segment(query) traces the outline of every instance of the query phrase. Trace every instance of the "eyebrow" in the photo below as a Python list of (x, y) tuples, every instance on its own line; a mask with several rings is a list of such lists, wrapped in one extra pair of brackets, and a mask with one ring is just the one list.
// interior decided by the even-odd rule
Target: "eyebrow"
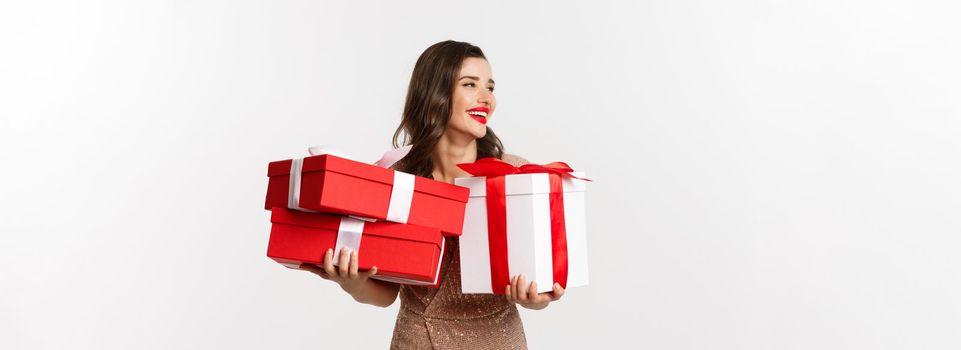
[[(472, 80), (479, 81), (480, 79), (479, 77), (475, 76), (463, 76), (458, 80), (467, 78)], [(489, 79), (488, 82), (492, 84), (496, 84), (493, 79)]]

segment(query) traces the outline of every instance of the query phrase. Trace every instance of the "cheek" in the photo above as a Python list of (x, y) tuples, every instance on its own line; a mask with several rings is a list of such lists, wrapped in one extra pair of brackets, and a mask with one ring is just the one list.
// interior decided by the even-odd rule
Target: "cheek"
[(470, 97), (471, 97), (469, 93), (463, 89), (455, 89), (451, 97), (453, 105), (458, 107), (462, 107), (462, 109), (466, 109), (467, 105), (470, 101)]
[(464, 99), (459, 95), (455, 94), (452, 98), (452, 107), (453, 111), (451, 111), (455, 113), (459, 110), (463, 110), (465, 106), (464, 105)]

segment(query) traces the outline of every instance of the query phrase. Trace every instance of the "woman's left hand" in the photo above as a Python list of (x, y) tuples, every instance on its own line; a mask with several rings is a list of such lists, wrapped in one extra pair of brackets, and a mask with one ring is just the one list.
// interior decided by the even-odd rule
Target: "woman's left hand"
[(526, 308), (534, 310), (539, 310), (547, 307), (550, 302), (559, 300), (564, 295), (565, 291), (558, 283), (554, 283), (552, 292), (537, 293), (537, 286), (536, 282), (532, 282), (528, 285), (526, 282), (525, 276), (522, 274), (512, 278), (509, 286), (506, 286), (505, 293), (509, 301), (517, 303)]

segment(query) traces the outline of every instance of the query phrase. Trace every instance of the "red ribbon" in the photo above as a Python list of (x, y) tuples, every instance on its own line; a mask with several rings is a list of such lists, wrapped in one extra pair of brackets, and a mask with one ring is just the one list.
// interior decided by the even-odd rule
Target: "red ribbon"
[(489, 249), (492, 291), (496, 294), (502, 294), (505, 286), (510, 284), (510, 280), (508, 264), (508, 247), (506, 227), (506, 201), (505, 178), (501, 176), (487, 176), (486, 181), (486, 193)]
[(506, 286), (510, 284), (506, 222), (506, 204), (505, 175), (543, 173), (548, 173), (550, 181), (550, 190), (549, 197), (550, 203), (552, 250), (552, 262), (553, 280), (565, 289), (568, 275), (566, 229), (563, 198), (563, 178), (574, 178), (589, 181), (591, 180), (572, 176), (573, 169), (564, 162), (555, 162), (543, 165), (528, 164), (517, 167), (495, 158), (484, 158), (472, 163), (457, 164), (460, 168), (475, 176), (486, 176), (486, 197), (488, 217), (488, 239), (490, 255), (492, 291), (496, 294), (502, 294)]

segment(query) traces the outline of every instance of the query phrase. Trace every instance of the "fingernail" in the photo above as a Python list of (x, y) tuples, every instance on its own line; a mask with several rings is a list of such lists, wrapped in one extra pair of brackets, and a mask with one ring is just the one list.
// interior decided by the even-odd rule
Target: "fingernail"
[(332, 254), (332, 248), (328, 248), (328, 251), (327, 249), (326, 254)]

